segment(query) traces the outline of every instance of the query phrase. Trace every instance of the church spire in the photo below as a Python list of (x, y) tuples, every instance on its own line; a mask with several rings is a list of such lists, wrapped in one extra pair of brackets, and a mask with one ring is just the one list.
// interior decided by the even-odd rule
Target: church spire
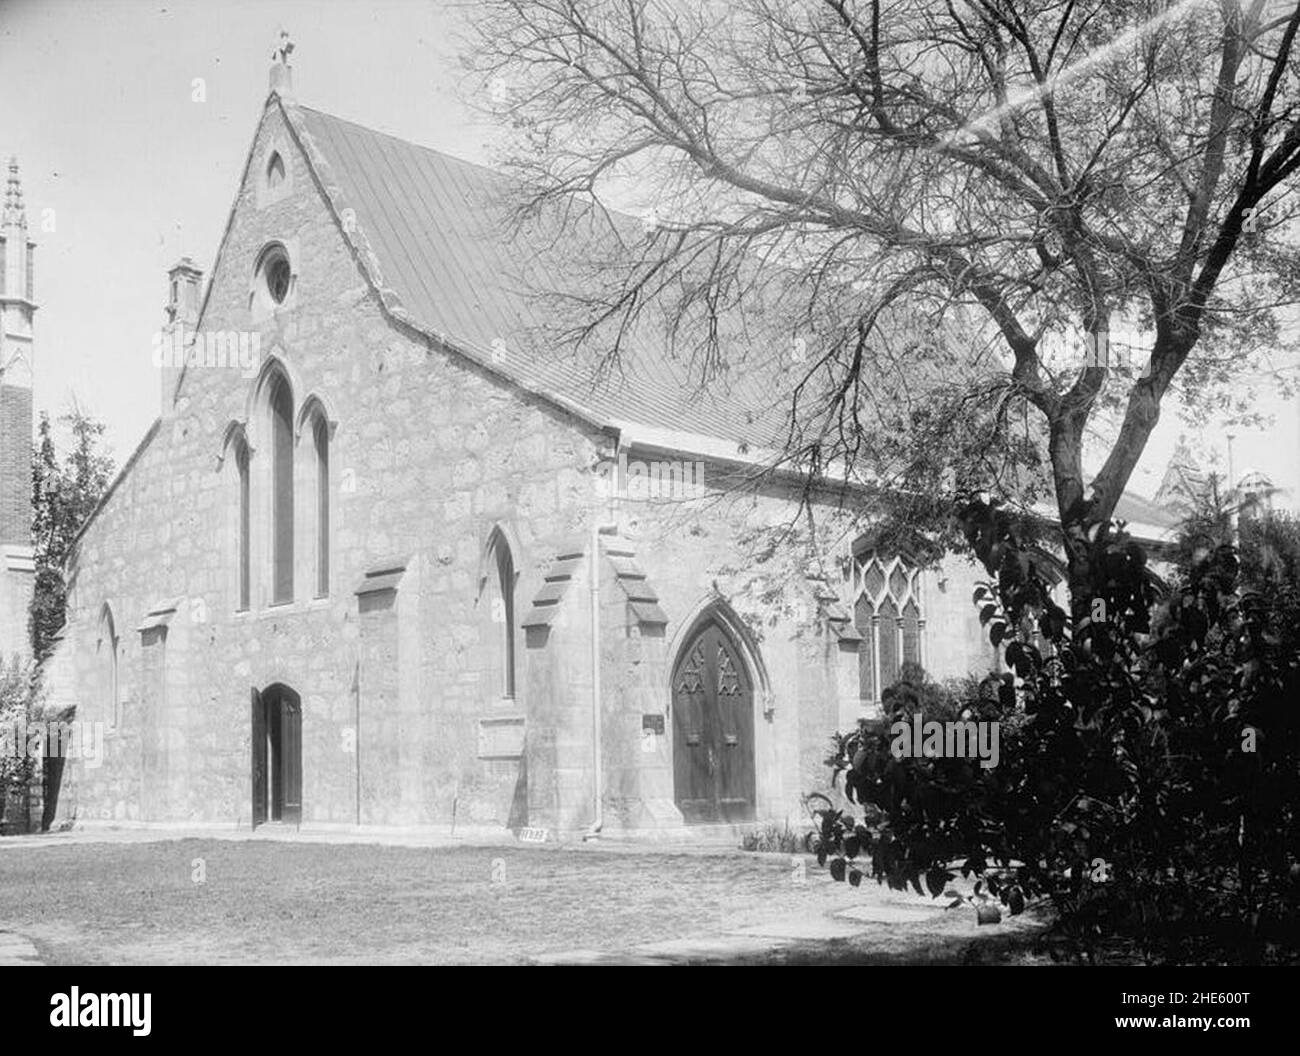
[(12, 156), (9, 162), (2, 221), (5, 226), (26, 227), (26, 219), (21, 186), (18, 173), (19, 172), (17, 158)]
[(33, 590), (31, 453), (32, 431), (33, 318), (35, 310), (33, 283), (35, 245), (29, 240), (17, 159), (11, 157), (0, 219), (0, 653), (29, 655), (26, 617)]
[(1206, 478), (1192, 451), (1185, 434), (1180, 434), (1166, 469), (1161, 483), (1153, 499), (1158, 504), (1174, 507), (1185, 506), (1199, 495), (1206, 485)]

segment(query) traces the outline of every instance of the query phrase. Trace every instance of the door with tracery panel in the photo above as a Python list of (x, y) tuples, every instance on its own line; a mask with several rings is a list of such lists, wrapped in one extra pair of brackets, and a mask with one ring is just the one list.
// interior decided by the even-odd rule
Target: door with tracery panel
[(672, 678), (672, 709), (675, 800), (687, 823), (752, 821), (756, 796), (752, 681), (734, 641), (717, 621), (708, 621), (691, 638), (679, 656)]

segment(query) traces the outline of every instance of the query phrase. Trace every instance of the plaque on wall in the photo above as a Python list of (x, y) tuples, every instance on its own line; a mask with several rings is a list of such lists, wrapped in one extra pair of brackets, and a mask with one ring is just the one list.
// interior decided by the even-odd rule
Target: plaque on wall
[(478, 748), (478, 759), (504, 760), (518, 759), (522, 757), (524, 745), (525, 716), (505, 716), (479, 719)]
[(665, 718), (663, 714), (643, 714), (642, 719), (642, 727), (643, 731), (648, 731), (657, 735), (663, 735), (665, 732)]

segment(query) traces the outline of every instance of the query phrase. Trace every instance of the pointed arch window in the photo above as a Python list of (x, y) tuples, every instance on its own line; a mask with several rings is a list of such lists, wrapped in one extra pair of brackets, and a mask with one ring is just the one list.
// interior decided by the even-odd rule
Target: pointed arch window
[(514, 560), (508, 543), (500, 530), (495, 530), (489, 541), (487, 559), (487, 576), (486, 591), (492, 638), (491, 649), (493, 678), (503, 698), (513, 699), (516, 694), (515, 606), (514, 602), (515, 572)]
[(272, 604), (292, 603), (294, 594), (294, 480), (293, 397), (288, 383), (283, 375), (277, 374), (271, 379), (268, 399), (271, 447), (271, 528)]
[(868, 551), (856, 554), (848, 566), (848, 581), (857, 630), (861, 637), (859, 648), (859, 699), (864, 704), (880, 703), (881, 693), (897, 680), (905, 663), (924, 664), (924, 616), (920, 568), (905, 558)]
[(255, 195), (256, 208), (261, 209), (281, 201), (289, 196), (293, 191), (294, 176), (287, 143), (281, 142), (270, 148), (263, 157), (260, 179), (256, 180)]
[(248, 446), (242, 437), (236, 441), (235, 458), (238, 497), (237, 552), (238, 584), (238, 611), (247, 611), (251, 604), (251, 530), (250, 454)]
[(323, 413), (318, 413), (313, 416), (312, 435), (312, 447), (315, 495), (315, 596), (319, 598), (327, 597), (330, 592), (330, 494), (329, 471), (329, 425)]
[(96, 643), (97, 686), (101, 712), (112, 729), (116, 729), (120, 722), (120, 700), (118, 688), (118, 641), (111, 609), (106, 603), (101, 610)]

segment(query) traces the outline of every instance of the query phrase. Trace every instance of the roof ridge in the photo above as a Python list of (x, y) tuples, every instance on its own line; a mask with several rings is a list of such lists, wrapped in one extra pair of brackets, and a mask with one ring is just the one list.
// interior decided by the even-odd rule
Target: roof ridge
[[(457, 164), (477, 169), (495, 179), (518, 186), (525, 186), (525, 181), (502, 168), (398, 135), (328, 111), (298, 103), (286, 104), (286, 108), (291, 107), (352, 127), (366, 133), (383, 137), (409, 147), (430, 153)], [(634, 224), (640, 222), (638, 217), (623, 210), (612, 207), (593, 194), (591, 202), (610, 215)]]
[(450, 161), (478, 169), (498, 179), (520, 182), (508, 173), (483, 162), (478, 161), (389, 132), (331, 112), (304, 105), (300, 103), (294, 103), (295, 108), (347, 125), (373, 135), (377, 135), (420, 150), (435, 154)]

